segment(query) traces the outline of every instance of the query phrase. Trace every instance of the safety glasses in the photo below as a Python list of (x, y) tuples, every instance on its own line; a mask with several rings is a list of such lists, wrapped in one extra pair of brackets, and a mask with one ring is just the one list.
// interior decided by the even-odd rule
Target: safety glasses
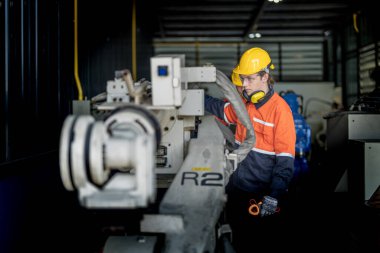
[(255, 75), (247, 76), (239, 75), (240, 81), (241, 79), (242, 84), (244, 84), (244, 81), (247, 80), (249, 84), (250, 83), (254, 83), (253, 82), (258, 76), (256, 73)]

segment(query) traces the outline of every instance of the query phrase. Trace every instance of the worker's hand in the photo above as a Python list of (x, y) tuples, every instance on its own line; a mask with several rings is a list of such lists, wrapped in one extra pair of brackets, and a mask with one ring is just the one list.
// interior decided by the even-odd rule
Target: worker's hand
[(278, 203), (277, 199), (269, 196), (264, 196), (260, 209), (260, 216), (262, 217), (272, 215), (276, 213), (277, 211), (277, 207)]

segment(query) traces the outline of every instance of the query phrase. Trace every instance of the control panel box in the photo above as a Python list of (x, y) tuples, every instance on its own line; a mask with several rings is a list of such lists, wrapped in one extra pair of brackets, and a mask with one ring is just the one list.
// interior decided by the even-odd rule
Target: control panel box
[(151, 68), (152, 88), (153, 106), (181, 106), (182, 102), (181, 88), (181, 61), (180, 57), (161, 57), (160, 56), (151, 58)]

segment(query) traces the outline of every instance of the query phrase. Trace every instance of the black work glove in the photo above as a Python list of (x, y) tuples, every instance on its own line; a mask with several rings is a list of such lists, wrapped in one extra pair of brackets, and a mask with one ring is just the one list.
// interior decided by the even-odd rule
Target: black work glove
[(278, 202), (277, 199), (269, 196), (264, 196), (262, 202), (260, 209), (260, 216), (262, 217), (272, 215), (276, 213), (277, 209)]

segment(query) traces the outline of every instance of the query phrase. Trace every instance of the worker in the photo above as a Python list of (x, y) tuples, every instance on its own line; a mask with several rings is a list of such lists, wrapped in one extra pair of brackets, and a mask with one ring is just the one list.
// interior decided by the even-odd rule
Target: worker
[[(242, 94), (245, 99), (245, 107), (253, 125), (256, 139), (254, 147), (250, 150), (245, 159), (238, 164), (237, 168), (232, 174), (226, 187), (226, 191), (228, 198), (226, 210), (227, 220), (231, 226), (233, 234), (233, 244), (238, 253), (243, 252), (254, 252), (255, 247), (271, 248), (276, 244), (265, 245), (265, 239), (272, 239), (280, 232), (274, 227), (278, 222), (281, 212), (281, 205), (286, 197), (289, 184), (292, 178), (294, 170), (295, 143), (296, 141), (295, 128), (291, 110), (288, 105), (274, 90), (274, 81), (269, 71), (274, 68), (269, 55), (266, 51), (260, 48), (251, 48), (242, 55), (238, 65), (234, 68), (231, 78), (234, 84), (242, 87)], [(246, 129), (237, 118), (235, 111), (230, 103), (212, 97), (205, 96), (205, 109), (209, 112), (231, 124), (236, 124), (235, 140), (237, 148), (245, 139)], [(236, 76), (240, 78), (240, 82), (236, 81)]]

